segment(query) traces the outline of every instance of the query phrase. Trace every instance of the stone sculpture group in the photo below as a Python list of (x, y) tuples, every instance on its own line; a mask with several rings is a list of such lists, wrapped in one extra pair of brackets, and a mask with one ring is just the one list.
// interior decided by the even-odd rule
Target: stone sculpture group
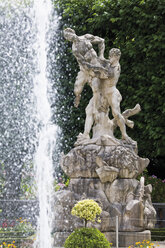
[[(133, 121), (128, 120), (128, 117), (137, 113), (140, 111), (140, 105), (138, 104), (134, 109), (128, 110), (121, 114), (120, 108), (120, 104), (122, 97), (120, 93), (116, 87), (120, 74), (120, 65), (119, 61), (121, 54), (120, 50), (116, 48), (112, 48), (109, 52), (109, 58), (108, 60), (104, 58), (104, 49), (105, 51), (104, 39), (99, 37), (88, 34), (81, 36), (77, 36), (74, 30), (68, 28), (64, 30), (64, 37), (68, 40), (73, 42), (72, 48), (73, 54), (77, 60), (80, 70), (77, 76), (74, 88), (75, 97), (75, 107), (78, 107), (84, 85), (88, 83), (92, 89), (93, 95), (86, 109), (86, 118), (84, 132), (83, 134), (79, 134), (78, 139), (76, 145), (88, 143), (90, 138), (89, 134), (93, 125), (93, 138), (101, 139), (106, 136), (107, 141), (108, 145), (119, 144), (120, 142), (116, 140), (113, 134), (114, 128), (117, 126), (119, 126), (122, 135), (122, 139), (129, 143), (136, 143), (126, 134), (126, 125), (132, 128), (134, 124)], [(92, 44), (98, 44), (99, 57), (93, 48)], [(113, 120), (109, 120), (109, 108), (111, 108), (112, 114), (114, 118)], [(94, 143), (99, 141), (93, 140)]]
[[(131, 139), (126, 132), (126, 126), (133, 128), (134, 122), (128, 119), (132, 115), (137, 114), (140, 110), (140, 106), (138, 103), (133, 109), (128, 109), (121, 113), (120, 106), (122, 97), (116, 86), (120, 76), (120, 65), (119, 61), (121, 54), (120, 50), (116, 48), (112, 48), (109, 52), (109, 58), (105, 60), (104, 55), (105, 46), (104, 39), (90, 34), (86, 34), (78, 37), (73, 29), (68, 28), (63, 31), (65, 39), (72, 42), (72, 51), (78, 63), (80, 70), (76, 78), (74, 89), (75, 99), (74, 106), (78, 107), (83, 89), (87, 82), (92, 89), (93, 95), (86, 108), (86, 116), (84, 132), (79, 134), (74, 148), (66, 155), (63, 154), (61, 160), (61, 166), (66, 175), (70, 177), (70, 184), (67, 190), (56, 192), (55, 196), (56, 200), (56, 224), (54, 229), (54, 233), (57, 246), (62, 246), (65, 239), (75, 228), (84, 225), (81, 221), (70, 215), (70, 211), (75, 203), (83, 198), (88, 198), (93, 199), (99, 203), (103, 210), (101, 217), (101, 224), (97, 224), (97, 228), (104, 232), (109, 241), (115, 244), (115, 217), (118, 216), (119, 222), (119, 242), (122, 247), (127, 247), (135, 242), (151, 238), (150, 229), (154, 227), (156, 218), (156, 212), (152, 205), (151, 197), (152, 185), (145, 186), (144, 177), (141, 177), (140, 181), (136, 179), (144, 170), (150, 161), (146, 158), (140, 158), (137, 153), (137, 142)], [(118, 126), (121, 132), (121, 140), (114, 137), (114, 129)], [(98, 56), (94, 49), (93, 44), (98, 44)], [(111, 110), (114, 119), (108, 118)], [(92, 138), (89, 137), (92, 130)]]

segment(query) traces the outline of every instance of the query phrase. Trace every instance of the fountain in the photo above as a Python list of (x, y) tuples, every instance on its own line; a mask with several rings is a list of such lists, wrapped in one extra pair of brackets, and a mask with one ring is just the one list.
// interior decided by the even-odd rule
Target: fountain
[(3, 198), (13, 200), (19, 200), (21, 192), (21, 172), (24, 164), (34, 162), (35, 177), (37, 190), (37, 196), (39, 203), (39, 212), (36, 241), (33, 247), (44, 248), (52, 248), (51, 235), (51, 226), (52, 216), (51, 209), (53, 186), (53, 168), (52, 155), (54, 148), (57, 127), (51, 121), (52, 116), (51, 112), (50, 101), (51, 85), (50, 85), (48, 69), (48, 47), (51, 27), (55, 33), (57, 26), (57, 18), (53, 16), (53, 11), (51, 0), (17, 1), (4, 0), (0, 2), (1, 16), (0, 20), (1, 26), (1, 35), (0, 40), (1, 52), (0, 56), (1, 70), (1, 108), (1, 136), (0, 145), (2, 149), (0, 160), (6, 167), (6, 181)]
[[(0, 58), (2, 74), (1, 82), (2, 92), (1, 135), (0, 145), (2, 149), (1, 160), (6, 166), (6, 184), (4, 190), (4, 196), (8, 199), (19, 199), (21, 170), (24, 164), (30, 161), (34, 158), (39, 206), (39, 214), (37, 232), (37, 237), (34, 247), (39, 248), (50, 248), (54, 246), (62, 246), (66, 237), (77, 227), (82, 226), (82, 222), (71, 216), (70, 211), (76, 201), (84, 197), (94, 199), (103, 206), (102, 221), (98, 227), (107, 237), (109, 241), (114, 242), (115, 224), (114, 217), (118, 216), (119, 222), (120, 242), (125, 247), (137, 240), (150, 239), (150, 229), (154, 227), (155, 213), (150, 197), (152, 189), (150, 185), (145, 186), (143, 176), (140, 181), (136, 179), (148, 165), (149, 160), (138, 156), (137, 151), (137, 143), (127, 135), (126, 126), (133, 128), (134, 123), (127, 118), (141, 111), (139, 103), (132, 109), (128, 109), (121, 113), (120, 108), (121, 96), (116, 87), (120, 74), (120, 66), (119, 61), (121, 53), (119, 49), (110, 49), (110, 59), (104, 59), (104, 39), (88, 34), (78, 37), (74, 31), (69, 28), (65, 30), (64, 35), (66, 39), (73, 42), (73, 53), (79, 63), (80, 69), (75, 84), (74, 92), (76, 97), (74, 107), (78, 107), (84, 85), (87, 81), (92, 89), (93, 95), (86, 109), (86, 116), (84, 132), (79, 134), (75, 146), (67, 155), (62, 155), (61, 166), (65, 173), (71, 178), (69, 189), (55, 193), (56, 210), (54, 214), (57, 219), (56, 224), (53, 228), (54, 243), (52, 243), (51, 237), (52, 221), (53, 217), (51, 211), (52, 197), (53, 170), (52, 155), (55, 143), (56, 126), (51, 122), (51, 111), (48, 94), (49, 83), (47, 65), (47, 36), (49, 28), (49, 20), (51, 13), (51, 0), (34, 0), (35, 3), (23, 1), (23, 5), (18, 0), (18, 6), (14, 6), (13, 1), (6, 0), (1, 3), (1, 50)], [(117, 126), (121, 129), (122, 139), (117, 139), (113, 133)], [(92, 46), (92, 42), (99, 45), (99, 58)], [(114, 118), (110, 121), (109, 114), (110, 108)], [(91, 129), (93, 134), (92, 139), (90, 135)]]
[(37, 234), (36, 247), (43, 248), (51, 248), (51, 221), (53, 217), (51, 214), (51, 208), (53, 188), (53, 172), (52, 153), (53, 151), (56, 133), (56, 128), (51, 122), (51, 112), (50, 105), (48, 101), (47, 92), (48, 88), (47, 69), (47, 55), (46, 48), (47, 50), (46, 36), (49, 26), (49, 20), (51, 12), (51, 2), (42, 0), (38, 1), (34, 1), (34, 7), (36, 20), (37, 34), (37, 38), (36, 45), (38, 46), (37, 53), (38, 70), (39, 72), (36, 76), (34, 82), (34, 90), (36, 98), (37, 104), (37, 111), (38, 123), (40, 123), (39, 141), (35, 156), (36, 176), (37, 187), (38, 191), (39, 206), (39, 210), (38, 230)]

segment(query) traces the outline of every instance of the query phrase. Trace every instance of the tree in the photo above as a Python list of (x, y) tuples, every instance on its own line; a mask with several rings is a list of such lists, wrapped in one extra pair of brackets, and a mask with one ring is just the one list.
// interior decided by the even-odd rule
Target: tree
[(100, 222), (100, 218), (98, 216), (101, 214), (102, 210), (98, 203), (91, 199), (86, 199), (78, 202), (73, 208), (71, 212), (71, 214), (76, 216), (84, 220), (85, 222), (85, 227), (87, 227), (87, 223), (88, 221), (95, 222), (95, 221)]

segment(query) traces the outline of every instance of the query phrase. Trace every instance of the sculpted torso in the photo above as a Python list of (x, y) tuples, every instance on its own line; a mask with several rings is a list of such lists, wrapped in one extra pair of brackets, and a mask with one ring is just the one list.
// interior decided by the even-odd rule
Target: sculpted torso
[(115, 105), (119, 102), (121, 102), (122, 98), (122, 97), (119, 91), (116, 87), (118, 80), (120, 76), (120, 64), (119, 64), (112, 69), (113, 73), (113, 77), (111, 77), (107, 79), (101, 79), (101, 88), (103, 93), (102, 93), (105, 97), (109, 103), (109, 105), (113, 108), (115, 103)]
[(118, 66), (116, 66), (113, 68), (112, 69), (113, 77), (111, 77), (107, 79), (102, 80), (103, 86), (105, 88), (106, 92), (109, 92), (109, 90), (111, 91), (113, 87), (116, 87), (118, 80), (120, 76), (120, 69), (121, 71), (120, 66), (119, 64)]
[[(84, 39), (83, 35), (82, 37), (78, 37), (73, 43), (72, 48), (73, 53), (75, 57), (80, 55), (81, 54), (83, 56), (85, 56), (87, 52), (91, 51), (89, 50), (93, 50), (93, 49), (92, 45), (90, 41), (86, 39)], [(78, 55), (77, 53), (78, 51)]]

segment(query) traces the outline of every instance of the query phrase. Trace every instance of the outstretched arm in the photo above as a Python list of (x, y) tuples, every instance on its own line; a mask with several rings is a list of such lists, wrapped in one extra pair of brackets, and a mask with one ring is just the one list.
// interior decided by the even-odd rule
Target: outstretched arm
[(105, 79), (113, 77), (113, 71), (111, 70), (109, 70), (101, 66), (96, 66), (87, 62), (84, 62), (83, 60), (82, 65), (83, 67), (88, 70), (92, 70), (95, 74), (96, 77), (101, 77), (99, 78)]

